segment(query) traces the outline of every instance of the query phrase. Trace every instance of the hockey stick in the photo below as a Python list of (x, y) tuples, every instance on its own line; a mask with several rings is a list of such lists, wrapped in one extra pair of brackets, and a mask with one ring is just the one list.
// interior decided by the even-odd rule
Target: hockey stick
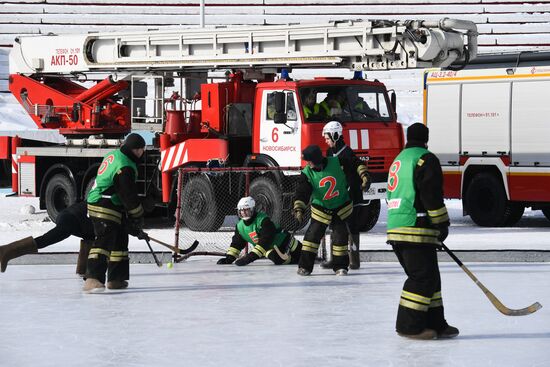
[(275, 251), (276, 251), (280, 258), (284, 260), (285, 263), (288, 259), (289, 259), (292, 246), (292, 241), (297, 241), (295, 238), (295, 234), (297, 230), (296, 228), (292, 233), (291, 237), (286, 249), (285, 253), (282, 253), (278, 247), (279, 246), (274, 246)]
[(224, 256), (227, 254), (223, 252), (200, 251), (196, 251), (198, 252), (192, 252), (184, 255), (178, 258), (176, 261), (179, 262), (183, 261), (193, 256)]
[(182, 255), (190, 253), (195, 250), (198, 246), (200, 241), (196, 240), (193, 243), (189, 248), (185, 249), (181, 249), (154, 238), (150, 237), (149, 238), (149, 239), (163, 246), (168, 248), (174, 252), (178, 254)]
[(543, 307), (538, 301), (529, 306), (521, 309), (511, 309), (507, 307), (475, 277), (475, 275), (469, 271), (469, 270), (456, 256), (444, 243), (440, 243), (442, 247), (445, 251), (463, 270), (475, 283), (481, 289), (492, 304), (496, 307), (498, 311), (507, 316), (521, 316), (528, 315), (535, 312)]
[(150, 242), (148, 238), (145, 238), (145, 240), (153, 257), (155, 262), (158, 267), (162, 267), (162, 264), (157, 257), (155, 252), (153, 250), (150, 244)]

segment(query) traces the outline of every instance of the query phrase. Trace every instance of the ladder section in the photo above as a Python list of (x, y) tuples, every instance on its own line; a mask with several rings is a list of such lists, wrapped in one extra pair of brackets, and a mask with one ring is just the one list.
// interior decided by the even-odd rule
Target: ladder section
[(136, 32), (101, 33), (84, 35), (19, 37), (10, 56), (10, 73), (96, 71), (177, 70), (182, 71), (202, 71), (226, 68), (256, 68), (293, 67), (298, 68), (327, 67), (336, 68), (343, 67), (355, 70), (377, 70), (425, 67), (444, 67), (456, 61), (465, 60), (469, 48), (470, 60), (475, 56), (477, 45), (477, 29), (474, 23), (446, 18), (438, 22), (366, 20), (332, 22), (317, 25), (257, 26), (200, 29), (190, 28), (156, 31)]

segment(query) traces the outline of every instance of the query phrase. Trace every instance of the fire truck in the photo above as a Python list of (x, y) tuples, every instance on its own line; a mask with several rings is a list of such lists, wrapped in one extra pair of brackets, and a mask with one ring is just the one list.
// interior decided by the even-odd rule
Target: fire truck
[[(101, 157), (120, 144), (122, 138), (131, 131), (147, 131), (154, 135), (153, 144), (147, 147), (144, 163), (139, 168), (138, 184), (143, 195), (151, 184), (160, 189), (164, 206), (174, 205), (174, 175), (179, 167), (298, 167), (302, 165), (301, 149), (310, 144), (325, 145), (321, 132), (326, 121), (337, 119), (343, 123), (345, 140), (367, 165), (373, 180), (371, 190), (364, 195), (367, 202), (364, 230), (370, 229), (377, 220), (389, 166), (404, 144), (402, 126), (397, 122), (395, 93), (390, 93), (382, 83), (357, 76), (352, 79), (317, 77), (311, 80), (292, 80), (287, 72), (298, 69), (337, 68), (358, 71), (437, 67), (468, 63), (477, 53), (477, 28), (472, 22), (445, 18), (439, 21), (342, 21), (316, 25), (301, 25), (198, 28), (17, 37), (10, 55), (9, 89), (40, 129), (55, 129), (68, 140), (62, 145), (14, 147), (18, 171), (17, 188), (19, 195), (40, 196), (40, 204), (55, 221), (58, 212), (75, 201), (83, 199), (93, 182)], [(219, 184), (219, 175), (205, 175), (194, 181), (194, 187), (186, 195), (196, 195), (195, 206), (184, 215), (193, 216), (193, 229), (215, 231), (225, 213), (215, 207), (220, 196), (237, 198), (243, 194), (241, 185)], [(270, 172), (256, 176), (250, 187), (269, 196), (269, 201), (282, 203), (285, 209), (279, 215), (289, 215), (293, 192), (281, 192), (287, 181), (296, 181), (296, 172)], [(317, 114), (304, 114), (308, 95), (318, 105)], [(354, 106), (369, 104), (368, 113)], [(212, 79), (222, 71), (221, 80)], [(341, 98), (337, 104), (330, 98)]]
[(442, 164), (444, 176), (444, 190), (446, 198), (462, 198), (464, 213), (480, 226), (511, 226), (520, 220), (526, 207), (541, 210), (550, 220), (550, 147), (548, 138), (550, 134), (548, 92), (550, 88), (550, 52), (534, 52), (517, 54), (487, 55), (479, 58), (461, 71), (430, 70), (425, 72), (424, 103), (425, 120), (430, 130), (429, 149), (438, 156)]

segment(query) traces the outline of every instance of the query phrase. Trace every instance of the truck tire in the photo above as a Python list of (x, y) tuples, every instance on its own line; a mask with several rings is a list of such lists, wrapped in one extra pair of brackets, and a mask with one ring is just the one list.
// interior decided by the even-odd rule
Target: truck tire
[(88, 195), (92, 188), (95, 182), (95, 177), (91, 177), (93, 178), (90, 178), (86, 185), (83, 195), (83, 200), (86, 200)]
[(358, 206), (354, 207), (354, 211), (359, 209), (359, 217), (360, 222), (358, 227), (360, 232), (367, 232), (371, 230), (375, 225), (378, 221), (381, 208), (380, 200), (371, 200), (369, 205), (363, 206)]
[(507, 226), (514, 226), (522, 217), (525, 210), (525, 206), (521, 203), (517, 202), (510, 202), (509, 208), (509, 212), (508, 217), (504, 225)]
[[(471, 218), (477, 225), (487, 227), (499, 227), (508, 225), (508, 221), (514, 221), (514, 204), (507, 199), (505, 191), (501, 181), (495, 175), (488, 173), (478, 173), (472, 180), (465, 195), (468, 211)], [(515, 213), (517, 218), (518, 213), (517, 209)]]
[(541, 210), (545, 217), (550, 221), (550, 207), (546, 207)]
[(258, 177), (251, 182), (249, 192), (256, 202), (256, 210), (263, 211), (270, 217), (272, 221), (283, 229), (291, 231), (297, 230), (303, 228), (307, 223), (309, 219), (308, 212), (304, 214), (304, 220), (300, 225), (293, 217), (291, 208), (284, 209), (283, 204), (283, 194), (281, 189), (271, 178), (265, 177)]
[(69, 178), (64, 174), (56, 174), (48, 181), (45, 190), (45, 203), (48, 215), (55, 224), (58, 216), (61, 211), (75, 203), (77, 199), (76, 189)]
[(221, 208), (218, 204), (216, 193), (212, 182), (206, 177), (202, 175), (198, 175), (190, 178), (183, 188), (182, 195), (182, 203), (181, 220), (191, 231), (212, 232), (217, 231), (223, 223), (225, 217)]

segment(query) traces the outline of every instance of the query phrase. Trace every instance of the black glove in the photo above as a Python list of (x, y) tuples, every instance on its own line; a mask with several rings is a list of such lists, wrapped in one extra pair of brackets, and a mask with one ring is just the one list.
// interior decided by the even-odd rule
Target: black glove
[(141, 240), (149, 241), (149, 237), (147, 233), (146, 233), (142, 230), (140, 230), (136, 235), (137, 238)]
[(238, 266), (242, 266), (247, 265), (252, 262), (258, 259), (259, 257), (256, 253), (252, 252), (248, 254), (247, 255), (236, 260), (235, 263)]
[(441, 226), (437, 228), (439, 230), (439, 234), (437, 238), (438, 240), (438, 241), (442, 242), (447, 238), (448, 234), (448, 227), (446, 224), (445, 226)]
[(220, 258), (217, 262), (218, 265), (222, 265), (231, 264), (234, 262), (235, 258), (235, 257), (229, 255), (225, 255), (227, 256), (223, 258)]
[(128, 218), (127, 228), (127, 232), (131, 235), (137, 237), (140, 232), (143, 232), (144, 219), (143, 217), (140, 217), (136, 218)]
[(300, 224), (303, 222), (303, 210), (298, 208), (295, 208), (293, 214), (295, 218), (299, 225)]

